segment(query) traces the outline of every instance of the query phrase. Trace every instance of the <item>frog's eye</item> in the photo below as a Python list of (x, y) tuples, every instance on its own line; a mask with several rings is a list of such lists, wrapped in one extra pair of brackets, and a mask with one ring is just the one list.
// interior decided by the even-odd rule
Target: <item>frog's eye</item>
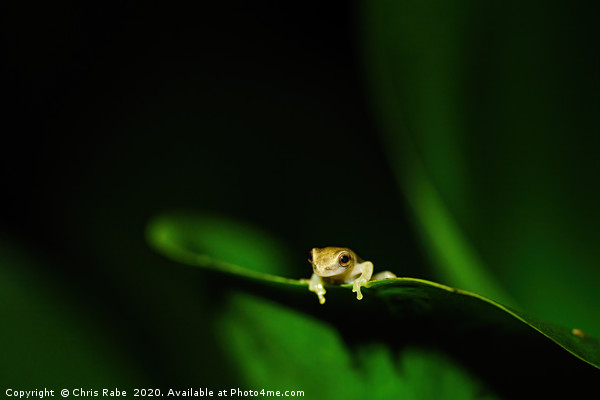
[(350, 263), (351, 262), (351, 258), (350, 254), (346, 253), (342, 253), (338, 258), (338, 262), (340, 266), (345, 267), (347, 267)]
[(313, 262), (313, 258), (312, 251), (310, 251), (308, 255), (308, 259), (309, 263), (312, 263)]

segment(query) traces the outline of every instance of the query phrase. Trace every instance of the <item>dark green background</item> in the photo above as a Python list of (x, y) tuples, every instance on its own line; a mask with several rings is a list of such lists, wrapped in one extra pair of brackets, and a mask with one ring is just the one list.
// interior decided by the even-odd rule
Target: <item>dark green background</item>
[[(155, 214), (172, 209), (193, 209), (241, 220), (277, 238), (288, 261), (281, 273), (292, 278), (309, 277), (305, 254), (312, 246), (343, 245), (399, 274), (442, 281), (504, 301), (537, 316), (600, 336), (598, 278), (599, 243), (598, 182), (598, 66), (596, 12), (582, 3), (536, 2), (304, 2), (299, 5), (265, 1), (196, 6), (88, 5), (2, 6), (2, 132), (0, 238), (2, 328), (0, 385), (168, 385), (245, 384), (240, 366), (223, 356), (215, 323), (222, 312), (227, 281), (216, 284), (198, 271), (168, 262), (151, 251), (143, 238), (146, 224)], [(459, 269), (462, 264), (476, 265), (477, 272)]]

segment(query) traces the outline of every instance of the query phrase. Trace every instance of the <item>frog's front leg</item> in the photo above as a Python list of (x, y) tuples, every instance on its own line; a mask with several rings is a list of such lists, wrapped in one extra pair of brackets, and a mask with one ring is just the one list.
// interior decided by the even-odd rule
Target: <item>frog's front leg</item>
[(356, 265), (360, 274), (355, 279), (353, 283), (353, 292), (357, 292), (357, 299), (360, 300), (364, 297), (361, 292), (361, 286), (366, 286), (367, 282), (371, 279), (373, 272), (373, 264), (368, 261)]
[(320, 304), (324, 304), (325, 303), (325, 299), (324, 294), (325, 296), (326, 291), (324, 288), (322, 277), (314, 273), (313, 273), (309, 282), (309, 290), (315, 292), (318, 296)]

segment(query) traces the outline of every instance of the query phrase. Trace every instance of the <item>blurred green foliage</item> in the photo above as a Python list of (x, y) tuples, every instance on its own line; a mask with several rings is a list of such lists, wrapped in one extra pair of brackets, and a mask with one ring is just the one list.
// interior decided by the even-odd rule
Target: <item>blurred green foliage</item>
[[(369, 326), (369, 316), (358, 322), (336, 308), (303, 308), (304, 297), (287, 304), (257, 288), (164, 260), (147, 246), (144, 236), (147, 221), (167, 209), (208, 210), (203, 232), (214, 233), (213, 242), (200, 249), (222, 260), (290, 278), (309, 277), (305, 254), (313, 246), (341, 245), (350, 247), (382, 269), (390, 267), (400, 275), (430, 279), (485, 295), (540, 318), (599, 337), (598, 203), (597, 120), (598, 100), (597, 13), (586, 4), (551, 2), (399, 2), (361, 1), (357, 16), (359, 50), (339, 38), (338, 11), (348, 10), (346, 2), (320, 21), (314, 10), (294, 10), (271, 19), (260, 11), (219, 9), (200, 12), (132, 7), (121, 14), (109, 8), (73, 10), (50, 5), (56, 15), (24, 13), (7, 19), (7, 78), (16, 81), (6, 103), (23, 109), (9, 128), (24, 151), (6, 151), (4, 215), (12, 223), (1, 227), (5, 240), (0, 248), (2, 312), (2, 385), (104, 385), (182, 387), (213, 385), (214, 389), (266, 385), (307, 391), (307, 397), (476, 398), (495, 392), (512, 395), (589, 391), (589, 367), (550, 342), (535, 351), (538, 341), (500, 329), (469, 331), (472, 325), (487, 327), (483, 311), (476, 320), (406, 321), (399, 338), (379, 338), (391, 329), (388, 322)], [(548, 358), (582, 373), (581, 386), (569, 387), (573, 375), (538, 373), (534, 360)], [(519, 352), (519, 365), (485, 352), (491, 342)], [(510, 371), (526, 371), (517, 394)], [(369, 327), (357, 334), (348, 326)], [(239, 229), (238, 221), (247, 221), (250, 228)]]
[(537, 316), (600, 335), (600, 320), (596, 317), (600, 298), (600, 283), (598, 211), (592, 204), (599, 203), (597, 150), (598, 145), (597, 124), (598, 97), (591, 94), (600, 81), (594, 70), (598, 65), (588, 9), (556, 3), (538, 2), (517, 3), (429, 2), (382, 0), (364, 3), (365, 56), (376, 106), (390, 162), (414, 212), (422, 241), (441, 280), (519, 307)]
[(238, 294), (230, 298), (229, 311), (223, 314), (221, 329), (223, 344), (228, 350), (227, 355), (239, 369), (245, 382), (254, 387), (281, 388), (303, 388), (306, 398), (325, 399), (337, 398), (362, 399), (366, 397), (385, 398), (395, 398), (400, 394), (403, 398), (416, 399), (440, 397), (452, 399), (474, 398), (493, 398), (479, 381), (455, 362), (436, 351), (419, 348), (404, 349), (398, 356), (382, 343), (366, 343), (357, 349), (350, 348), (342, 339), (337, 331), (327, 324), (268, 301), (247, 295)]
[(30, 254), (30, 250), (21, 248), (11, 241), (1, 240), (0, 245), (0, 322), (2, 326), (0, 333), (0, 373), (3, 385), (24, 390), (40, 388), (59, 389), (56, 385), (69, 386), (76, 382), (83, 388), (149, 383), (140, 375), (134, 362), (118, 350), (118, 338), (112, 337), (106, 327), (99, 325), (97, 320), (90, 316), (95, 310), (83, 309), (76, 303), (76, 294), (81, 288), (71, 288), (50, 275), (48, 271)]

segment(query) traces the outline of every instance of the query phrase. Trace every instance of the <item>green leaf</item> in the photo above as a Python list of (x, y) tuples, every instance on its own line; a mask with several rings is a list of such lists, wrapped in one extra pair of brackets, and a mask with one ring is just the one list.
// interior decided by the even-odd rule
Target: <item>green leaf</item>
[(435, 398), (434, 394), (449, 399), (481, 398), (482, 394), (490, 392), (482, 383), (454, 360), (435, 350), (409, 346), (396, 356), (391, 346), (381, 343), (371, 343), (367, 340), (356, 346), (349, 347), (340, 333), (329, 324), (263, 298), (242, 293), (234, 293), (229, 300), (218, 325), (218, 334), (223, 348), (227, 349), (226, 357), (233, 365), (237, 365), (240, 375), (249, 387), (261, 387), (270, 390), (303, 390), (307, 399), (362, 399), (366, 398), (395, 399), (401, 394), (402, 398), (411, 399)]
[[(275, 352), (264, 359), (272, 362), (282, 383), (294, 380), (278, 367), (286, 358), (305, 359), (308, 364), (296, 372), (305, 379), (313, 379), (309, 366), (316, 364), (335, 375), (335, 371), (352, 362), (342, 358), (364, 350), (364, 344), (390, 346), (414, 343), (458, 358), (468, 366), (474, 363), (490, 363), (483, 379), (493, 381), (497, 373), (508, 373), (500, 359), (511, 365), (511, 375), (521, 369), (523, 379), (528, 379), (532, 368), (544, 373), (557, 368), (566, 376), (589, 377), (590, 371), (597, 371), (571, 356), (568, 352), (595, 367), (600, 368), (600, 346), (597, 340), (587, 335), (578, 336), (570, 329), (543, 322), (477, 294), (420, 279), (402, 278), (370, 282), (363, 291), (365, 298), (358, 302), (349, 285), (327, 287), (326, 305), (319, 305), (316, 296), (300, 281), (246, 268), (219, 260), (217, 255), (204, 253), (206, 241), (222, 240), (225, 244), (228, 238), (221, 230), (209, 231), (202, 226), (206, 220), (215, 225), (215, 218), (193, 213), (174, 213), (161, 216), (152, 221), (147, 232), (149, 241), (156, 250), (173, 260), (220, 273), (221, 277), (228, 277), (227, 285), (240, 281), (245, 289), (275, 300), (273, 304), (246, 297), (231, 300), (235, 306), (232, 313), (225, 313), (221, 337), (230, 345), (235, 345), (234, 357), (240, 357), (246, 364), (244, 368), (252, 377), (249, 381), (261, 383), (274, 373), (269, 367), (262, 364), (258, 355), (250, 347), (255, 335), (265, 342), (261, 351)], [(282, 303), (333, 325), (350, 347), (345, 350), (329, 326), (299, 317)], [(254, 247), (253, 254), (269, 251), (264, 237), (256, 242), (251, 235), (246, 238)], [(392, 368), (382, 367), (384, 374), (396, 375)], [(303, 338), (316, 338), (316, 343), (305, 343)], [(249, 228), (237, 224), (242, 231), (250, 232)], [(232, 227), (235, 223), (226, 220), (225, 225)], [(299, 352), (293, 357), (287, 353)], [(515, 364), (514, 357), (522, 359)], [(253, 331), (252, 327), (263, 330)]]
[(412, 210), (421, 240), (440, 278), (449, 284), (473, 290), (506, 304), (515, 304), (514, 299), (503, 288), (488, 269), (461, 226), (455, 219), (451, 206), (463, 200), (466, 190), (464, 160), (460, 152), (461, 134), (459, 112), (455, 99), (457, 87), (454, 75), (458, 69), (460, 44), (456, 35), (462, 20), (454, 15), (460, 11), (453, 5), (431, 2), (408, 4), (383, 0), (364, 2), (363, 22), (365, 55), (376, 114), (380, 122), (382, 136), (392, 168)]
[(595, 53), (593, 12), (582, 7), (546, 2), (513, 3), (375, 0), (361, 2), (362, 46), (374, 113), (378, 120), (384, 148), (397, 179), (408, 200), (425, 251), (441, 282), (467, 289), (541, 317), (600, 335), (600, 320), (597, 315), (600, 304), (599, 233), (600, 215), (598, 208), (600, 194), (595, 183), (599, 172), (598, 149), (597, 119), (597, 97), (590, 88), (598, 85), (598, 62)]

